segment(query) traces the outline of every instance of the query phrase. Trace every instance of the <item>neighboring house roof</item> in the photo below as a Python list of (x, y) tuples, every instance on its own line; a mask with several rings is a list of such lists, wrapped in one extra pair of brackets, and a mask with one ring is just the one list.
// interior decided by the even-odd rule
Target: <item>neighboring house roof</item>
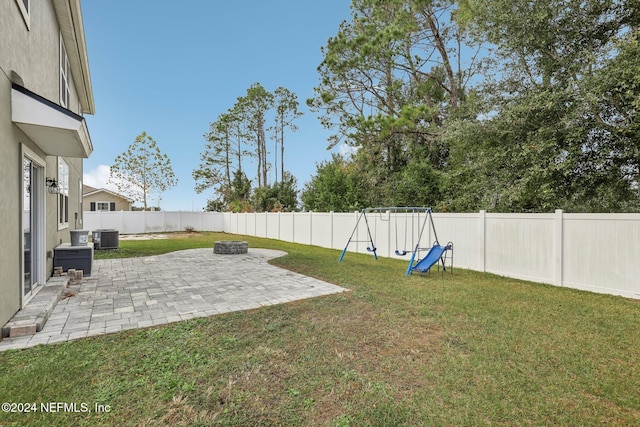
[(98, 190), (99, 189), (90, 186), (83, 183), (83, 195), (85, 195), (88, 193), (90, 193)]
[(134, 203), (134, 200), (104, 188), (99, 189), (83, 184), (83, 197), (94, 195), (102, 192), (107, 193), (125, 200), (130, 203)]

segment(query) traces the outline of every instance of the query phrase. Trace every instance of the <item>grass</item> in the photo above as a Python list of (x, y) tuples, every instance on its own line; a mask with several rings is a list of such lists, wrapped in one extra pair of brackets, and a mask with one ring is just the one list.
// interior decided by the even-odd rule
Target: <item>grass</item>
[(0, 353), (0, 402), (72, 402), (108, 405), (111, 412), (0, 414), (0, 425), (230, 425), (312, 425), (347, 426), (458, 425), (640, 425), (640, 301), (543, 285), (457, 269), (453, 275), (404, 276), (405, 262), (349, 253), (342, 263), (337, 262), (339, 251), (256, 238), (196, 232), (167, 240), (121, 241), (121, 251), (99, 256), (148, 255), (195, 247), (211, 247), (214, 240), (243, 238), (252, 246), (287, 250), (288, 256), (273, 260), (273, 264), (350, 288), (352, 292), (275, 306), (58, 344)]

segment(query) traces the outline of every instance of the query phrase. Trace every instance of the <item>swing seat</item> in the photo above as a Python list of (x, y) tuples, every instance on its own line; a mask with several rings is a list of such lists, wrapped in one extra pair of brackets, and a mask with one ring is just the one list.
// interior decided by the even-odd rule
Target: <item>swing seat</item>
[(399, 256), (404, 256), (409, 252), (405, 251), (401, 251), (396, 249), (395, 252), (396, 255)]
[(377, 249), (375, 246), (373, 248), (369, 247), (366, 248), (368, 252), (373, 252), (375, 253)]

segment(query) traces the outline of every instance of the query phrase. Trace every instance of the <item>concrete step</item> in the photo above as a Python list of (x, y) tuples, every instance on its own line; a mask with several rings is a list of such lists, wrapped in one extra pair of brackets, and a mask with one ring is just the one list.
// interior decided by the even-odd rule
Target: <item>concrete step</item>
[(27, 304), (25, 308), (17, 312), (11, 320), (7, 324), (2, 327), (2, 338), (32, 335), (41, 331), (61, 297), (69, 281), (69, 277), (63, 276), (50, 278), (47, 282)]

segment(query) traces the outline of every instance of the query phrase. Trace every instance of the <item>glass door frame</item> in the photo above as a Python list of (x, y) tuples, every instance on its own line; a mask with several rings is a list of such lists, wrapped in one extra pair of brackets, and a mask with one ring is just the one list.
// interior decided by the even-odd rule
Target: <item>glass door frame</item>
[[(45, 220), (46, 201), (45, 180), (46, 162), (34, 152), (27, 147), (22, 145), (22, 155), (20, 160), (22, 173), (22, 184), (20, 204), (22, 241), (20, 251), (21, 278), (20, 283), (21, 309), (25, 306), (28, 302), (42, 287), (46, 281), (45, 273), (46, 265), (45, 236), (46, 225)], [(29, 202), (30, 206), (28, 217), (25, 211), (26, 192), (25, 183), (25, 161), (30, 162)], [(26, 283), (26, 247), (29, 243), (30, 283)], [(27, 219), (29, 223), (29, 242), (26, 241), (25, 232)]]

